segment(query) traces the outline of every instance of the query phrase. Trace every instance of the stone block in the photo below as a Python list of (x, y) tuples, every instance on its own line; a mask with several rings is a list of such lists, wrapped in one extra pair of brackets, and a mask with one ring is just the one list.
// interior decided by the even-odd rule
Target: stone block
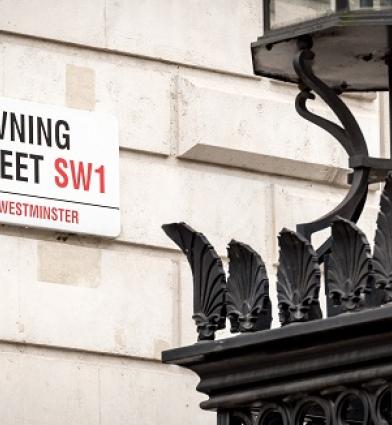
[(0, 338), (37, 344), (103, 352), (140, 357), (159, 359), (162, 350), (176, 345), (178, 340), (177, 270), (171, 259), (142, 253), (128, 248), (116, 250), (65, 244), (61, 242), (36, 241), (27, 239), (1, 236), (4, 252), (2, 256), (4, 267), (1, 272), (4, 276), (0, 285), (0, 298), (4, 300), (5, 306), (1, 311)]
[(23, 338), (24, 329), (25, 327), (21, 315), (19, 304), (20, 299), (19, 294), (18, 282), (24, 279), (24, 274), (25, 270), (30, 268), (33, 260), (31, 256), (35, 242), (28, 240), (23, 243), (20, 239), (6, 236), (1, 236), (0, 253), (1, 260), (0, 275), (0, 289), (2, 304), (2, 308), (0, 308), (0, 337), (6, 339)]
[(2, 48), (2, 60), (4, 61), (3, 72), (2, 71), (4, 83), (1, 89), (3, 96), (18, 99), (65, 106), (66, 86), (65, 82), (66, 74), (66, 62), (65, 57), (60, 54), (65, 50), (59, 48), (57, 52), (52, 46), (39, 42), (31, 42), (25, 39), (18, 39), (8, 36), (2, 36), (0, 44)]
[(143, 2), (122, 0), (109, 0), (107, 4), (107, 47), (117, 50), (203, 67), (221, 70), (252, 74), (252, 68), (250, 50), (250, 43), (256, 40), (261, 33), (261, 7), (259, 1), (253, 0), (216, 0), (212, 2), (207, 0), (198, 0), (186, 3), (181, 0), (173, 0), (168, 3), (157, 0), (148, 0)]
[[(181, 78), (179, 82), (178, 109), (179, 135), (178, 157), (232, 166), (264, 173), (269, 173), (298, 178), (338, 183), (343, 184), (346, 180), (348, 158), (340, 144), (326, 132), (302, 119), (296, 112), (294, 106), (295, 94), (291, 100), (265, 90), (260, 83), (253, 83), (253, 95), (249, 94), (249, 88), (244, 86), (244, 94), (240, 94), (238, 84), (235, 91), (221, 85), (215, 88), (198, 79)], [(379, 156), (379, 126), (376, 109), (354, 108), (373, 155)], [(316, 104), (317, 113), (323, 115), (329, 114), (320, 105)]]
[(389, 113), (389, 97), (388, 93), (378, 93), (379, 115), (380, 122), (381, 144), (381, 155), (385, 157), (390, 157), (391, 152), (390, 145), (390, 140), (391, 140), (390, 136)]
[(66, 244), (58, 243), (38, 242), (37, 247), (38, 250), (37, 255), (38, 260), (37, 269), (37, 281), (42, 282), (69, 285), (79, 287), (96, 288), (100, 286), (102, 281), (101, 267), (102, 259), (102, 250)]
[[(172, 117), (172, 73), (138, 59), (122, 58), (114, 61), (110, 59), (106, 60), (101, 57), (94, 57), (94, 66), (97, 75), (96, 82), (97, 103), (96, 110), (104, 111), (114, 115), (119, 119), (120, 141), (120, 146), (124, 148), (166, 155), (170, 154), (171, 123)], [(78, 60), (83, 61), (80, 57)]]
[(0, 408), (2, 412), (2, 425), (40, 425), (44, 424), (59, 425), (81, 424), (86, 425), (126, 425), (131, 424), (146, 425), (162, 423), (173, 425), (212, 425), (216, 423), (216, 414), (202, 411), (198, 405), (203, 397), (195, 391), (198, 379), (195, 375), (175, 367), (161, 365), (156, 363), (78, 353), (67, 352), (0, 343), (0, 383), (1, 387)]
[(163, 70), (159, 67), (149, 67), (145, 61), (123, 57), (116, 57), (69, 47), (60, 47), (37, 41), (33, 42), (8, 36), (4, 36), (0, 44), (3, 54), (0, 59), (4, 61), (3, 74), (4, 83), (2, 87), (4, 96), (14, 98), (104, 112), (115, 116), (119, 123), (120, 147), (166, 155), (170, 154), (171, 114), (171, 73)]
[(0, 18), (0, 28), (4, 30), (22, 34), (118, 51), (133, 55), (141, 55), (164, 60), (239, 73), (252, 74), (250, 45), (261, 33), (261, 7), (257, 0), (219, 0), (212, 2), (201, 0), (185, 3), (180, 0), (175, 0), (167, 4), (158, 0), (139, 1), (111, 0), (89, 0), (81, 2), (74, 0), (59, 0), (54, 3), (49, 0), (20, 0), (16, 3), (11, 0), (6, 0), (2, 3), (4, 12)]
[(182, 162), (175, 162), (158, 158), (126, 154), (121, 159), (122, 191), (121, 195), (122, 229), (120, 240), (142, 244), (170, 248), (176, 247), (159, 227), (165, 223), (184, 221), (199, 231), (204, 233), (211, 243), (221, 255), (226, 255), (226, 245), (233, 238), (246, 242), (267, 257), (269, 250), (268, 244), (271, 226), (271, 215), (269, 211), (271, 191), (262, 178), (242, 172)]
[(68, 64), (66, 68), (66, 105), (73, 108), (89, 110), (94, 110), (96, 101), (95, 90), (95, 74), (94, 69)]
[(216, 414), (212, 412), (206, 412), (199, 409), (199, 404), (205, 397), (195, 391), (198, 380), (196, 375), (183, 371), (176, 367), (159, 366), (149, 363), (141, 364), (135, 363), (135, 365), (129, 364), (122, 367), (105, 367), (100, 370), (101, 390), (101, 425), (120, 425), (131, 424), (146, 425), (162, 423), (173, 425), (187, 424), (192, 425), (216, 425)]
[(99, 375), (96, 366), (83, 364), (75, 358), (71, 360), (55, 355), (42, 357), (18, 345), (12, 346), (0, 344), (0, 366), (3, 371), (0, 375), (1, 394), (0, 401), (0, 408), (2, 412), (2, 425), (18, 425), (22, 424), (39, 425), (45, 423), (53, 425), (63, 425), (76, 424), (99, 425)]
[(6, 0), (2, 1), (3, 12), (0, 18), (0, 28), (3, 30), (33, 36), (99, 47), (105, 47), (105, 0), (89, 0), (81, 2), (77, 0), (62, 0), (54, 2), (50, 0), (19, 0), (16, 2), (12, 0)]

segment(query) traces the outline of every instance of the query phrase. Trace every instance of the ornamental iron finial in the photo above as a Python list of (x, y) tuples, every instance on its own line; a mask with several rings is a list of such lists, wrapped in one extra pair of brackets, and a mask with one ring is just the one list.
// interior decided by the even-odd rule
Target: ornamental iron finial
[(348, 220), (341, 218), (337, 218), (332, 225), (332, 241), (331, 254), (329, 259), (327, 283), (328, 291), (328, 296), (333, 300), (335, 305), (340, 305), (343, 311), (354, 311), (365, 307), (366, 295), (369, 291), (371, 264), (370, 246), (364, 233), (353, 223)]
[(216, 331), (225, 327), (226, 314), (225, 313), (225, 292), (226, 280), (221, 259), (203, 234), (195, 231), (191, 227), (184, 223), (174, 223), (161, 226), (166, 234), (179, 246), (186, 256), (191, 267), (193, 276), (194, 313), (192, 317), (195, 321), (200, 340), (214, 340)]
[(247, 245), (232, 239), (228, 247), (229, 267), (229, 277), (227, 283), (227, 295), (226, 299), (227, 317), (231, 320), (231, 333), (240, 332), (250, 332), (260, 330), (269, 329), (272, 321), (271, 304), (269, 297), (269, 283), (265, 265), (259, 254)]
[(277, 289), (278, 293), (278, 301), (280, 320), (283, 326), (295, 322), (302, 322), (322, 318), (319, 302), (320, 276), (320, 268), (318, 262), (317, 256), (311, 244), (299, 234), (283, 228), (279, 236), (280, 253), (279, 258)]
[(386, 180), (385, 186), (381, 196), (380, 205), (380, 209), (377, 220), (377, 227), (374, 245), (374, 253), (372, 262), (373, 268), (373, 275), (376, 288), (381, 289), (383, 293), (383, 298), (382, 302), (386, 304), (392, 302), (392, 174), (389, 174)]

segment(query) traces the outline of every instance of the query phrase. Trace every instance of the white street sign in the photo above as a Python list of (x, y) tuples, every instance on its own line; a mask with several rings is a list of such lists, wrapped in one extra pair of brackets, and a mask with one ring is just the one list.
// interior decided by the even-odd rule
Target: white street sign
[(51, 229), (59, 231), (114, 237), (118, 236), (120, 229), (119, 191), (119, 151), (117, 123), (114, 117), (104, 114), (11, 99), (0, 97), (0, 222), (18, 225)]

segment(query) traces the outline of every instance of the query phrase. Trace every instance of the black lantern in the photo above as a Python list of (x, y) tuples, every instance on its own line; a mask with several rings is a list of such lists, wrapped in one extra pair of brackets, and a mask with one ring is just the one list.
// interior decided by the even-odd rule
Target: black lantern
[(264, 34), (252, 47), (255, 74), (298, 83), (299, 79), (292, 66), (292, 59), (297, 47), (296, 39), (302, 36), (311, 36), (313, 41), (313, 50), (317, 58), (314, 65), (314, 73), (326, 83), (343, 91), (382, 91), (388, 89), (388, 71), (385, 65), (388, 61), (392, 38), (388, 27), (392, 25), (392, 0), (264, 0)]

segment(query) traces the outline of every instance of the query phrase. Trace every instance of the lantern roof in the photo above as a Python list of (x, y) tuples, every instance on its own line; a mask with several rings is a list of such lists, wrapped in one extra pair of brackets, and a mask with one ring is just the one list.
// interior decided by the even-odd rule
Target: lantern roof
[(298, 39), (305, 37), (312, 37), (313, 50), (317, 59), (314, 64), (314, 71), (325, 83), (342, 91), (388, 91), (388, 67), (385, 65), (389, 62), (392, 39), (392, 10), (359, 10), (334, 13), (314, 19), (266, 31), (265, 35), (252, 44), (252, 53), (253, 65), (255, 74), (287, 82), (298, 83), (298, 78), (293, 68), (292, 60), (298, 49)]

